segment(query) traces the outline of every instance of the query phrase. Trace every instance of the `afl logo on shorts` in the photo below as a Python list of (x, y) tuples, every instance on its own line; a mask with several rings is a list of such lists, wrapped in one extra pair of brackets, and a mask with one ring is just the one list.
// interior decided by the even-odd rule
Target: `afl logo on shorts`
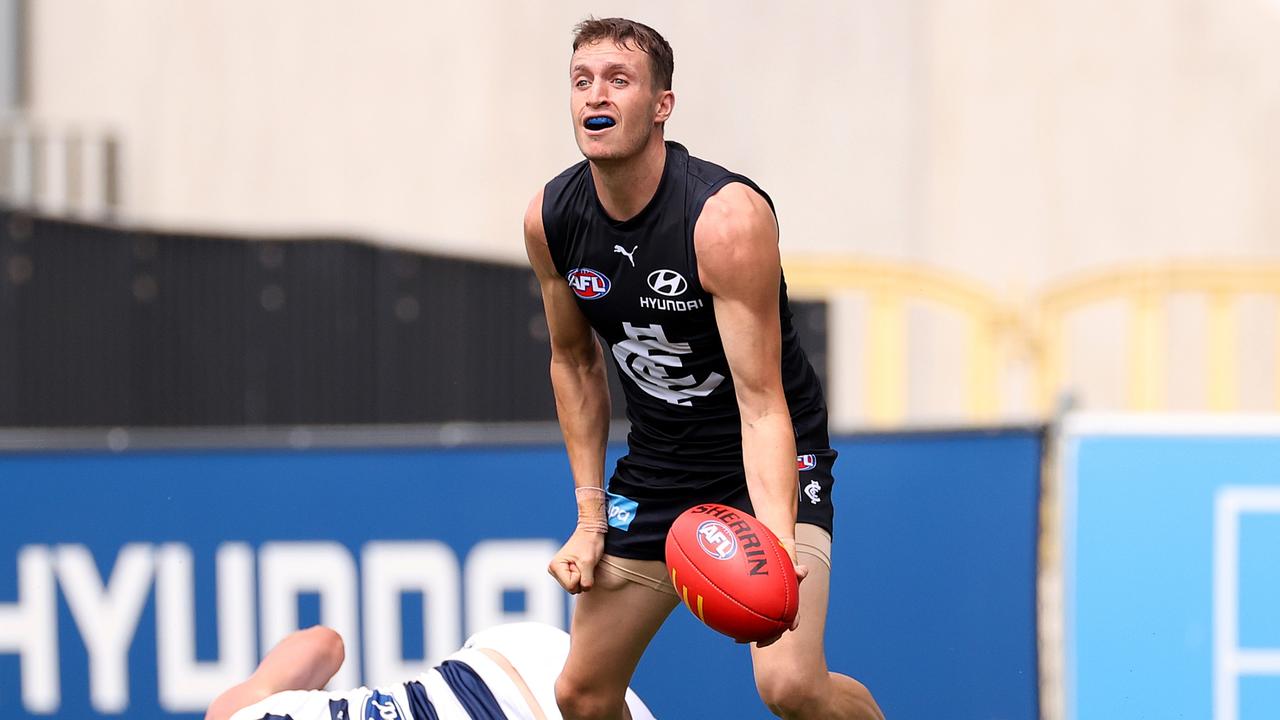
[(706, 520), (699, 525), (697, 531), (699, 546), (710, 556), (718, 560), (728, 560), (736, 554), (738, 547), (737, 540), (726, 524), (718, 520)]
[(604, 297), (610, 290), (610, 281), (606, 276), (595, 270), (587, 268), (575, 268), (566, 275), (568, 283), (578, 297), (587, 300), (592, 300)]
[(363, 715), (363, 720), (410, 720), (402, 712), (393, 696), (374, 690), (370, 697), (366, 700)]
[(817, 466), (816, 455), (812, 454), (805, 454), (797, 457), (797, 470), (802, 472), (814, 469)]
[(678, 272), (668, 269), (660, 269), (652, 272), (648, 275), (647, 281), (651, 289), (661, 295), (668, 297), (675, 297), (684, 293), (688, 288), (688, 284), (685, 278)]

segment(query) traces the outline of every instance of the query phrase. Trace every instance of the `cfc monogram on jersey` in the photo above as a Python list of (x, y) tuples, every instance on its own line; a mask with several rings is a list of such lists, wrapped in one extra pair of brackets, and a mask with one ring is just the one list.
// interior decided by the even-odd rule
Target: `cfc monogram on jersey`
[(689, 343), (677, 343), (669, 341), (660, 325), (639, 327), (625, 321), (622, 328), (628, 338), (613, 345), (612, 351), (621, 372), (634, 381), (639, 388), (650, 395), (672, 404), (690, 406), (693, 398), (705, 397), (717, 388), (725, 378), (719, 372), (713, 372), (700, 382), (691, 375), (671, 376), (683, 370), (680, 356), (692, 353)]
[[(697, 220), (707, 199), (731, 182), (744, 184), (768, 200), (768, 196), (747, 178), (691, 156), (680, 144), (668, 142), (663, 173), (654, 197), (636, 216), (622, 221), (611, 219), (600, 206), (588, 162), (579, 163), (548, 183), (543, 194), (543, 223), (552, 260), (574, 294), (578, 308), (609, 347), (626, 399), (631, 457), (686, 466), (727, 467), (741, 464), (741, 424), (731, 373), (716, 321), (713, 297), (700, 285), (693, 237)], [(798, 343), (782, 282), (779, 302), (782, 336), (782, 378), (797, 437), (813, 447), (826, 447), (826, 412), (817, 378)]]

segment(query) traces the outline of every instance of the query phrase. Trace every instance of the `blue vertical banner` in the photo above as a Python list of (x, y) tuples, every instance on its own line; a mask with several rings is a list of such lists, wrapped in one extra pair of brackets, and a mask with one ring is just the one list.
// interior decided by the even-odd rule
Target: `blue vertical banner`
[(1124, 717), (1191, 717), (1218, 720), (1252, 720), (1280, 715), (1280, 417), (1078, 415), (1066, 421), (1061, 443), (1066, 718), (1073, 720)]
[[(502, 621), (530, 619), (567, 628), (570, 600), (546, 573), (546, 563), (573, 527), (574, 506), (567, 460), (558, 444), (397, 447), (359, 443), (377, 432), (366, 430), (328, 448), (295, 449), (211, 444), (208, 434), (193, 433), (202, 448), (36, 451), (0, 453), (0, 702), (14, 718), (197, 718), (215, 694), (247, 676), (265, 651), (292, 629), (322, 622), (340, 631), (348, 647), (333, 687), (405, 680), (456, 648), (469, 633)], [(826, 649), (831, 668), (853, 675), (870, 686), (891, 718), (1024, 718), (1036, 715), (1035, 562), (1041, 431), (1033, 430), (869, 435), (837, 439), (834, 557)], [(659, 717), (751, 718), (769, 716), (755, 693), (748, 650), (701, 626), (679, 607), (643, 659), (633, 685)], [(623, 449), (610, 447), (610, 464)]]

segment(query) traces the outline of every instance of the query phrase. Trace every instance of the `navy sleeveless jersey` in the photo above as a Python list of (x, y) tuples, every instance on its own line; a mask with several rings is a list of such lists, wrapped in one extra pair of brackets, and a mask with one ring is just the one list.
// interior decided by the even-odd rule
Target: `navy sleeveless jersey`
[[(741, 422), (730, 371), (714, 316), (713, 297), (700, 286), (694, 244), (694, 228), (706, 200), (730, 182), (744, 183), (773, 203), (750, 179), (691, 156), (682, 145), (668, 141), (665, 167), (654, 198), (635, 216), (622, 222), (609, 218), (598, 200), (587, 160), (570, 168), (546, 184), (542, 207), (543, 222), (552, 260), (575, 294), (579, 308), (608, 346), (626, 396), (629, 424), (629, 460), (658, 468), (728, 470), (742, 467)], [(826, 408), (819, 381), (798, 342), (783, 283), (780, 294), (783, 385), (801, 453), (828, 447)]]

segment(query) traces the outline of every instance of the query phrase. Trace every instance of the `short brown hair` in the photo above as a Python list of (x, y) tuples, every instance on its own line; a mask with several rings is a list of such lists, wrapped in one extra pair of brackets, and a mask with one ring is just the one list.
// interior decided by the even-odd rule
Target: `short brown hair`
[(606, 18), (600, 19), (589, 17), (575, 25), (573, 48), (575, 52), (583, 45), (587, 45), (607, 39), (624, 48), (638, 50), (647, 54), (650, 59), (655, 83), (664, 90), (671, 90), (674, 65), (673, 52), (667, 41), (654, 29), (641, 23), (623, 18)]

